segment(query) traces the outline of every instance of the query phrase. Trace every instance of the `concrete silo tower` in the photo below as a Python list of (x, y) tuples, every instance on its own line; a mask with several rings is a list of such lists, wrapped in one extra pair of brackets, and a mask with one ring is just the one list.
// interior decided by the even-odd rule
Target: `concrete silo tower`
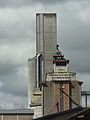
[(76, 79), (76, 73), (68, 71), (69, 60), (65, 59), (61, 52), (59, 51), (57, 43), (57, 18), (56, 13), (37, 13), (36, 16), (36, 56), (32, 59), (28, 59), (28, 103), (28, 107), (32, 109), (34, 109), (34, 118), (53, 113), (70, 109), (80, 105), (81, 91), (81, 86), (82, 82), (77, 80)]
[(37, 13), (36, 16), (36, 55), (33, 59), (29, 59), (28, 62), (28, 70), (29, 68), (28, 77), (29, 75), (28, 80), (28, 106), (36, 109), (36, 107), (37, 109), (38, 107), (40, 112), (41, 100), (42, 89), (41, 85), (44, 80), (45, 80), (46, 74), (46, 73), (51, 72), (52, 72), (53, 68), (53, 56), (56, 52), (57, 46), (57, 20), (56, 13)]
[(53, 66), (53, 61), (52, 63), (53, 56), (56, 52), (57, 40), (57, 20), (56, 13), (39, 13), (41, 14), (37, 14), (36, 17), (36, 56), (41, 53), (43, 57), (43, 71), (42, 80), (45, 80), (45, 77), (46, 73), (50, 72), (51, 70), (52, 72)]

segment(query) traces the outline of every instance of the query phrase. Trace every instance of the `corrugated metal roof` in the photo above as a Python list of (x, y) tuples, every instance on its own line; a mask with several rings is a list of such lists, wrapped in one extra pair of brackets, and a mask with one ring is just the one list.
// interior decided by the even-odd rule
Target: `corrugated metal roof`
[(34, 111), (30, 109), (2, 109), (1, 111), (0, 109), (0, 114), (25, 114), (23, 115), (27, 114), (25, 115), (29, 114), (27, 115), (33, 115), (34, 113)]
[(59, 119), (62, 120), (63, 117), (65, 119), (63, 120), (69, 119), (67, 118), (74, 114), (84, 109), (85, 108), (79, 107), (78, 107), (70, 110), (65, 111), (52, 114), (45, 116), (34, 119), (32, 120), (42, 120), (53, 119), (57, 117), (61, 118)]

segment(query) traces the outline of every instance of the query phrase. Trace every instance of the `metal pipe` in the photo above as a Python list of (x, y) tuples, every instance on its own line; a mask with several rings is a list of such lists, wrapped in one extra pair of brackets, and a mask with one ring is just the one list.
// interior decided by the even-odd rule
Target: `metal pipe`
[(85, 107), (87, 107), (87, 95), (85, 95)]
[(44, 80), (44, 58), (42, 54), (42, 57), (41, 65), (42, 77), (42, 81), (41, 82), (45, 81)]
[(36, 73), (37, 77), (36, 78), (36, 88), (39, 88), (39, 68), (40, 70), (39, 65), (39, 61), (41, 54), (40, 52), (36, 57), (36, 71), (37, 69)]

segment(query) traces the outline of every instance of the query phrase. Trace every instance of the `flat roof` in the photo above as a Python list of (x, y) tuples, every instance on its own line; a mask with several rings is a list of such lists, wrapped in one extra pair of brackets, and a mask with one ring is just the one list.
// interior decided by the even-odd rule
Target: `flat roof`
[(0, 114), (7, 114), (11, 115), (11, 114), (15, 115), (18, 114), (23, 115), (21, 114), (26, 115), (34, 115), (34, 111), (30, 109), (1, 109), (0, 112)]
[(39, 14), (46, 15), (58, 15), (54, 12), (49, 13), (51, 12), (47, 13), (49, 12), (47, 12), (45, 13), (36, 13), (36, 15), (41, 15)]
[(90, 91), (81, 91), (81, 95), (90, 95)]

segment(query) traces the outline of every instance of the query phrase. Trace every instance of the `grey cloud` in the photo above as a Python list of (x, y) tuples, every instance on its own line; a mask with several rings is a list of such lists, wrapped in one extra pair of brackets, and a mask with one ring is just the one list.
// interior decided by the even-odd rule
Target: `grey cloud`
[[(58, 41), (60, 45), (60, 49), (62, 50), (66, 57), (67, 58), (71, 60), (70, 63), (71, 72), (72, 71), (74, 71), (78, 73), (79, 72), (80, 72), (82, 76), (83, 73), (89, 73), (90, 75), (90, 63), (89, 65), (90, 58), (89, 54), (90, 50), (90, 33), (89, 35), (90, 27), (90, 16), (89, 18), (90, 14), (90, 8), (88, 8), (84, 7), (83, 10), (81, 4), (77, 6), (78, 5), (73, 4), (72, 3), (69, 7), (63, 8), (62, 13), (63, 14), (59, 14), (58, 18), (60, 21), (58, 23), (59, 27), (58, 25), (58, 36), (59, 40)], [(74, 6), (75, 7), (71, 8), (70, 9), (70, 6)], [(82, 13), (83, 17), (82, 17), (80, 13)], [(71, 12), (71, 9), (73, 10)]]
[(88, 55), (89, 53), (89, 51), (81, 51), (83, 52), (79, 51), (69, 51), (64, 53), (66, 53), (66, 56), (69, 60), (70, 58), (70, 67), (69, 67), (71, 71), (73, 71), (77, 73), (78, 73), (78, 72), (82, 74), (86, 73), (90, 74), (90, 66), (89, 62), (90, 60), (90, 56)]
[(16, 71), (15, 68), (15, 67), (8, 70), (7, 71), (6, 73), (5, 70), (3, 75), (1, 72), (0, 76), (0, 80), (2, 84), (0, 88), (0, 92), (1, 91), (8, 94), (8, 93), (12, 95), (21, 96), (27, 96), (27, 80), (25, 74), (26, 73), (24, 69), (26, 68), (24, 67), (20, 66), (22, 67), (17, 67)]
[[(37, 4), (41, 4), (46, 5), (46, 4), (53, 5), (54, 3), (54, 5), (58, 3), (65, 3), (75, 1), (79, 2), (82, 0), (2, 0), (4, 1), (0, 0), (0, 6), (3, 7), (14, 7), (18, 8), (16, 7), (28, 6)], [(88, 1), (90, 0), (85, 0)]]
[[(79, 18), (78, 20), (78, 16), (75, 17), (74, 15), (74, 20), (70, 18), (70, 14), (67, 19), (67, 21), (63, 21), (63, 23), (61, 24), (64, 24), (60, 26), (63, 27), (58, 31), (60, 31), (62, 36), (61, 37), (61, 41), (64, 47), (65, 48), (69, 50), (70, 50), (70, 49), (74, 51), (75, 50), (89, 50), (90, 48), (90, 39), (89, 41), (90, 35), (89, 33), (90, 29), (90, 23), (85, 24), (83, 23), (82, 22)], [(63, 20), (65, 20), (64, 17)]]
[(5, 75), (6, 74), (7, 75), (13, 72), (16, 72), (18, 67), (20, 67), (20, 65), (18, 65), (7, 63), (8, 64), (3, 64), (1, 65), (0, 63), (0, 73), (1, 75)]
[[(4, 49), (2, 44), (0, 47), (0, 52), (1, 50), (0, 55), (0, 80), (2, 84), (1, 88), (0, 86), (0, 91), (5, 92), (3, 93), (8, 93), (20, 96), (27, 96), (27, 75), (26, 77), (27, 73), (26, 72), (27, 64), (26, 64), (28, 57), (34, 55), (33, 49), (34, 50), (33, 44), (26, 44), (20, 45), (21, 44), (17, 45), (12, 45), (14, 46), (9, 45), (5, 45)], [(32, 53), (29, 52), (32, 51)]]
[(7, 43), (22, 43), (20, 42), (26, 43), (31, 42), (29, 43), (34, 42), (35, 42), (35, 36), (34, 38), (33, 34), (35, 30), (35, 26), (33, 26), (31, 25), (35, 23), (35, 21), (34, 17), (30, 18), (32, 17), (28, 15), (31, 13), (31, 9), (30, 8), (26, 8), (25, 10), (25, 8), (17, 9), (18, 10), (14, 9), (10, 8), (11, 9), (6, 8), (4, 11), (1, 7), (0, 16), (0, 44)]
[(88, 91), (90, 88), (90, 79), (89, 81), (90, 77), (90, 74), (86, 73), (80, 74), (82, 73), (78, 73), (77, 76), (78, 80), (79, 80), (83, 81), (82, 88), (82, 90), (84, 90)]
[[(4, 9), (1, 8), (0, 15), (0, 90), (2, 93), (2, 99), (4, 99), (3, 103), (2, 102), (0, 102), (5, 105), (2, 105), (0, 103), (0, 108), (4, 108), (6, 104), (6, 108), (18, 108), (25, 107), (27, 104), (27, 80), (26, 71), (27, 65), (26, 63), (29, 56), (33, 57), (35, 53), (35, 44), (34, 46), (35, 40), (35, 34), (33, 34), (35, 30), (34, 30), (35, 28), (36, 27), (31, 25), (35, 23), (35, 19), (32, 17), (28, 16), (31, 11), (31, 9), (25, 8), (27, 9), (21, 8), (16, 10), (16, 9), (9, 8), (11, 9), (6, 8)], [(17, 101), (14, 101), (14, 98), (17, 98), (19, 97), (22, 98), (22, 103), (20, 100), (19, 104)], [(6, 96), (10, 101), (5, 104), (4, 103), (6, 100), (3, 95), (4, 93)], [(11, 99), (11, 95), (13, 98), (13, 99)], [(8, 95), (9, 93), (10, 95)]]
[[(86, 1), (82, 0), (83, 1), (79, 0), (38, 0), (36, 1), (44, 4), (44, 5), (49, 4), (50, 5), (54, 5), (52, 4), (57, 5), (59, 2), (60, 4), (65, 3), (63, 4), (70, 2), (77, 2), (83, 4), (83, 3), (87, 3), (88, 2), (89, 4), (89, 0), (84, 0)], [(37, 0), (33, 0), (33, 3), (37, 2), (35, 1)]]
[[(4, 1), (0, 0), (0, 6), (3, 7), (15, 7), (26, 6), (38, 3), (38, 2), (41, 3), (45, 3), (43, 4), (48, 3), (48, 4), (51, 3), (51, 0), (46, 1), (44, 0), (18, 0), (20, 1), (16, 0), (12, 1), (14, 0), (2, 0)], [(61, 0), (52, 0), (52, 3), (56, 3), (60, 1), (63, 1)]]
[(12, 6), (15, 7), (19, 7), (25, 5), (23, 6), (30, 4), (32, 0), (18, 0), (20, 1), (16, 0), (2, 0), (4, 1), (0, 0), (0, 6), (5, 7), (11, 6), (12, 8)]
[(9, 94), (10, 93), (7, 94), (3, 92), (0, 92), (0, 109), (14, 109), (12, 108), (16, 109), (19, 108), (17, 109), (23, 108), (27, 108), (27, 98), (22, 96), (21, 98), (21, 96), (17, 96)]
[[(60, 48), (68, 59), (70, 59), (70, 65), (71, 71), (79, 72), (81, 74), (78, 76), (82, 76), (84, 73), (84, 79), (88, 79), (86, 73), (90, 74), (90, 67), (89, 63), (90, 59), (89, 54), (90, 49), (89, 45), (90, 41), (89, 39), (90, 37), (89, 30), (90, 32), (89, 11), (89, 7), (87, 10), (87, 3), (85, 7), (83, 2), (83, 4), (77, 2), (76, 4), (75, 4), (71, 2), (67, 5), (65, 1), (64, 3), (66, 4), (54, 4), (58, 2), (58, 0), (54, 2), (53, 0), (52, 1), (51, 5), (47, 3), (51, 2), (50, 1), (42, 0), (44, 1), (37, 0), (37, 2), (33, 1), (22, 0), (16, 1), (16, 0), (12, 2), (13, 1), (7, 0), (8, 1), (2, 0), (4, 1), (0, 1), (2, 6), (7, 7), (5, 8), (0, 8), (0, 60), (0, 91), (2, 92), (2, 98), (3, 100), (4, 98), (5, 100), (0, 103), (5, 104), (8, 108), (9, 104), (13, 109), (14, 108), (18, 107), (18, 104), (16, 100), (14, 101), (17, 97), (20, 97), (19, 107), (23, 106), (25, 106), (27, 99), (27, 83), (26, 76), (25, 74), (27, 65), (26, 64), (28, 57), (33, 57), (35, 54), (35, 13), (37, 12), (41, 12), (45, 11), (46, 12), (50, 11), (51, 12), (53, 11), (57, 13), (58, 17), (58, 36), (60, 47)], [(9, 102), (8, 101), (6, 105), (6, 100), (3, 96), (3, 95), (7, 95), (7, 98), (12, 101), (10, 105)], [(21, 7), (19, 6), (24, 6), (28, 4), (29, 6), (25, 7)], [(25, 101), (23, 103), (21, 100), (22, 97)], [(18, 7), (17, 9), (11, 8), (9, 7)], [(46, 3), (46, 4), (45, 8), (43, 3)], [(5, 107), (0, 105), (2, 109), (3, 107)], [(13, 97), (13, 100), (10, 98)], [(29, 4), (33, 4), (32, 6)], [(37, 5), (35, 4), (38, 3)]]

